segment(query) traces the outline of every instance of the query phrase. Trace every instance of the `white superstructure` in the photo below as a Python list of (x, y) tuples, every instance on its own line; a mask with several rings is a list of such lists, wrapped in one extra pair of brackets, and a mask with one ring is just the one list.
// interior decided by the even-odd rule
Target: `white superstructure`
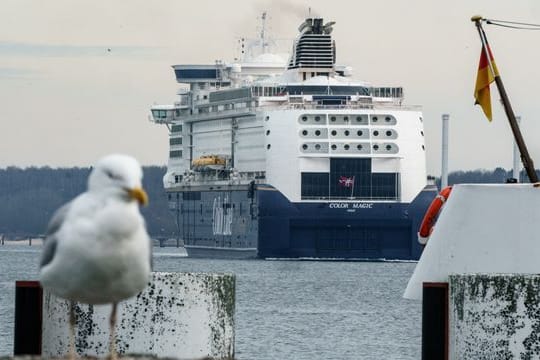
[[(170, 132), (170, 153), (167, 173), (164, 181), (166, 189), (212, 189), (222, 185), (268, 184), (278, 190), (291, 202), (351, 200), (411, 202), (426, 185), (426, 169), (422, 115), (419, 107), (402, 105), (403, 92), (401, 87), (375, 87), (352, 78), (352, 68), (335, 64), (336, 48), (331, 36), (333, 23), (325, 23), (320, 18), (310, 18), (303, 23), (289, 58), (269, 53), (264, 37), (265, 31), (261, 31), (260, 53), (234, 63), (217, 62), (209, 65), (173, 65), (177, 81), (185, 86), (178, 94), (180, 98), (174, 105), (152, 106), (152, 121), (168, 124)], [(210, 155), (221, 157), (225, 163), (223, 170), (193, 168), (194, 160)], [(332, 166), (332, 159), (370, 159), (369, 166), (358, 161), (357, 169), (349, 173), (338, 160)], [(353, 189), (337, 187), (336, 177), (351, 180)]]

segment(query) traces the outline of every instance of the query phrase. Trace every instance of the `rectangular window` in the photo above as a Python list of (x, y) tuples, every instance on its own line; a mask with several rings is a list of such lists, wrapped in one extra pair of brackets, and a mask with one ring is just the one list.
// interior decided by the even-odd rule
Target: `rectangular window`
[(169, 139), (170, 145), (181, 145), (182, 143), (182, 137), (177, 137), (179, 138), (171, 138)]
[(313, 199), (325, 199), (338, 200), (342, 199), (371, 200), (395, 200), (399, 199), (399, 173), (372, 173), (371, 159), (358, 159), (334, 158), (330, 160), (330, 173), (301, 173), (301, 198), (306, 200)]
[(172, 125), (171, 130), (171, 132), (182, 132), (182, 125)]
[(336, 158), (331, 159), (330, 170), (330, 193), (332, 198), (370, 198), (371, 182), (371, 159), (353, 159)]
[(218, 79), (218, 69), (176, 69), (175, 74), (177, 79)]
[(170, 158), (182, 158), (182, 151), (180, 150), (173, 150), (175, 151), (170, 151)]
[(201, 200), (201, 192), (199, 191), (192, 191), (190, 192), (183, 192), (182, 194), (182, 198), (184, 201), (187, 200)]
[(301, 175), (301, 195), (302, 199), (323, 199), (328, 198), (329, 194), (329, 173), (306, 173), (302, 172)]
[(372, 197), (375, 199), (392, 199), (397, 197), (398, 173), (374, 173), (372, 176)]

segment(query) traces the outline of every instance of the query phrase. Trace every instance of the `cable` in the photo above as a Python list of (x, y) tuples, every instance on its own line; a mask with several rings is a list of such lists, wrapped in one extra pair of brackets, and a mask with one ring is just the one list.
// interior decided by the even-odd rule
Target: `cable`
[[(540, 30), (540, 24), (523, 23), (519, 22), (508, 21), (500, 20), (488, 19), (484, 19), (486, 22), (486, 24), (494, 25), (508, 28), (524, 30)], [(512, 24), (513, 25), (508, 25), (508, 24)]]

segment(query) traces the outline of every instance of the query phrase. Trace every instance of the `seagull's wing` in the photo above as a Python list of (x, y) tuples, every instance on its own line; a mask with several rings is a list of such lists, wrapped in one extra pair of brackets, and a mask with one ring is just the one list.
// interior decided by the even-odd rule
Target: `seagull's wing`
[[(148, 236), (149, 246), (149, 255), (150, 271), (153, 271), (153, 241), (150, 236)], [(148, 234), (146, 222), (144, 218), (144, 217), (141, 216), (142, 221), (144, 229), (146, 234)]]
[(150, 248), (149, 254), (150, 260), (150, 271), (153, 271), (153, 242), (151, 238), (149, 236)]
[(54, 214), (49, 223), (46, 232), (46, 237), (44, 241), (40, 263), (40, 268), (45, 266), (51, 262), (54, 257), (56, 251), (57, 243), (57, 239), (56, 234), (62, 225), (71, 205), (71, 202), (68, 202), (57, 210)]

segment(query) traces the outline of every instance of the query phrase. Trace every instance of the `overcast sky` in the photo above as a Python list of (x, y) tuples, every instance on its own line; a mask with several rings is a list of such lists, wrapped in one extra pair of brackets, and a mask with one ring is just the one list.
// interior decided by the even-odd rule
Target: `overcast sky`
[[(173, 103), (177, 87), (171, 65), (186, 63), (213, 63), (216, 59), (231, 60), (237, 55), (236, 42), (239, 37), (254, 37), (258, 22), (257, 18), (264, 9), (270, 14), (269, 29), (275, 38), (292, 40), (310, 6), (313, 13), (336, 22), (333, 34), (337, 44), (337, 63), (352, 66), (357, 79), (383, 86), (403, 86), (407, 104), (423, 105), (429, 174), (440, 175), (441, 114), (450, 113), (450, 171), (512, 166), (512, 135), (495, 87), (491, 86), (495, 120), (489, 124), (478, 106), (474, 106), (473, 91), (480, 50), (479, 38), (470, 17), (479, 14), (487, 18), (535, 23), (540, 23), (540, 2), (536, 0), (465, 0), (443, 1), (426, 0), (348, 1), (247, 1), (99, 0), (85, 1), (63, 0), (1, 0), (0, 25), (0, 166), (88, 166), (101, 156), (113, 152), (131, 153), (144, 164), (166, 164), (168, 152), (167, 129), (148, 122), (149, 107), (153, 104)], [(540, 86), (540, 31), (511, 30), (487, 25), (486, 30), (500, 73), (517, 115), (521, 115), (523, 133), (536, 167), (540, 167), (540, 102), (537, 97)]]

